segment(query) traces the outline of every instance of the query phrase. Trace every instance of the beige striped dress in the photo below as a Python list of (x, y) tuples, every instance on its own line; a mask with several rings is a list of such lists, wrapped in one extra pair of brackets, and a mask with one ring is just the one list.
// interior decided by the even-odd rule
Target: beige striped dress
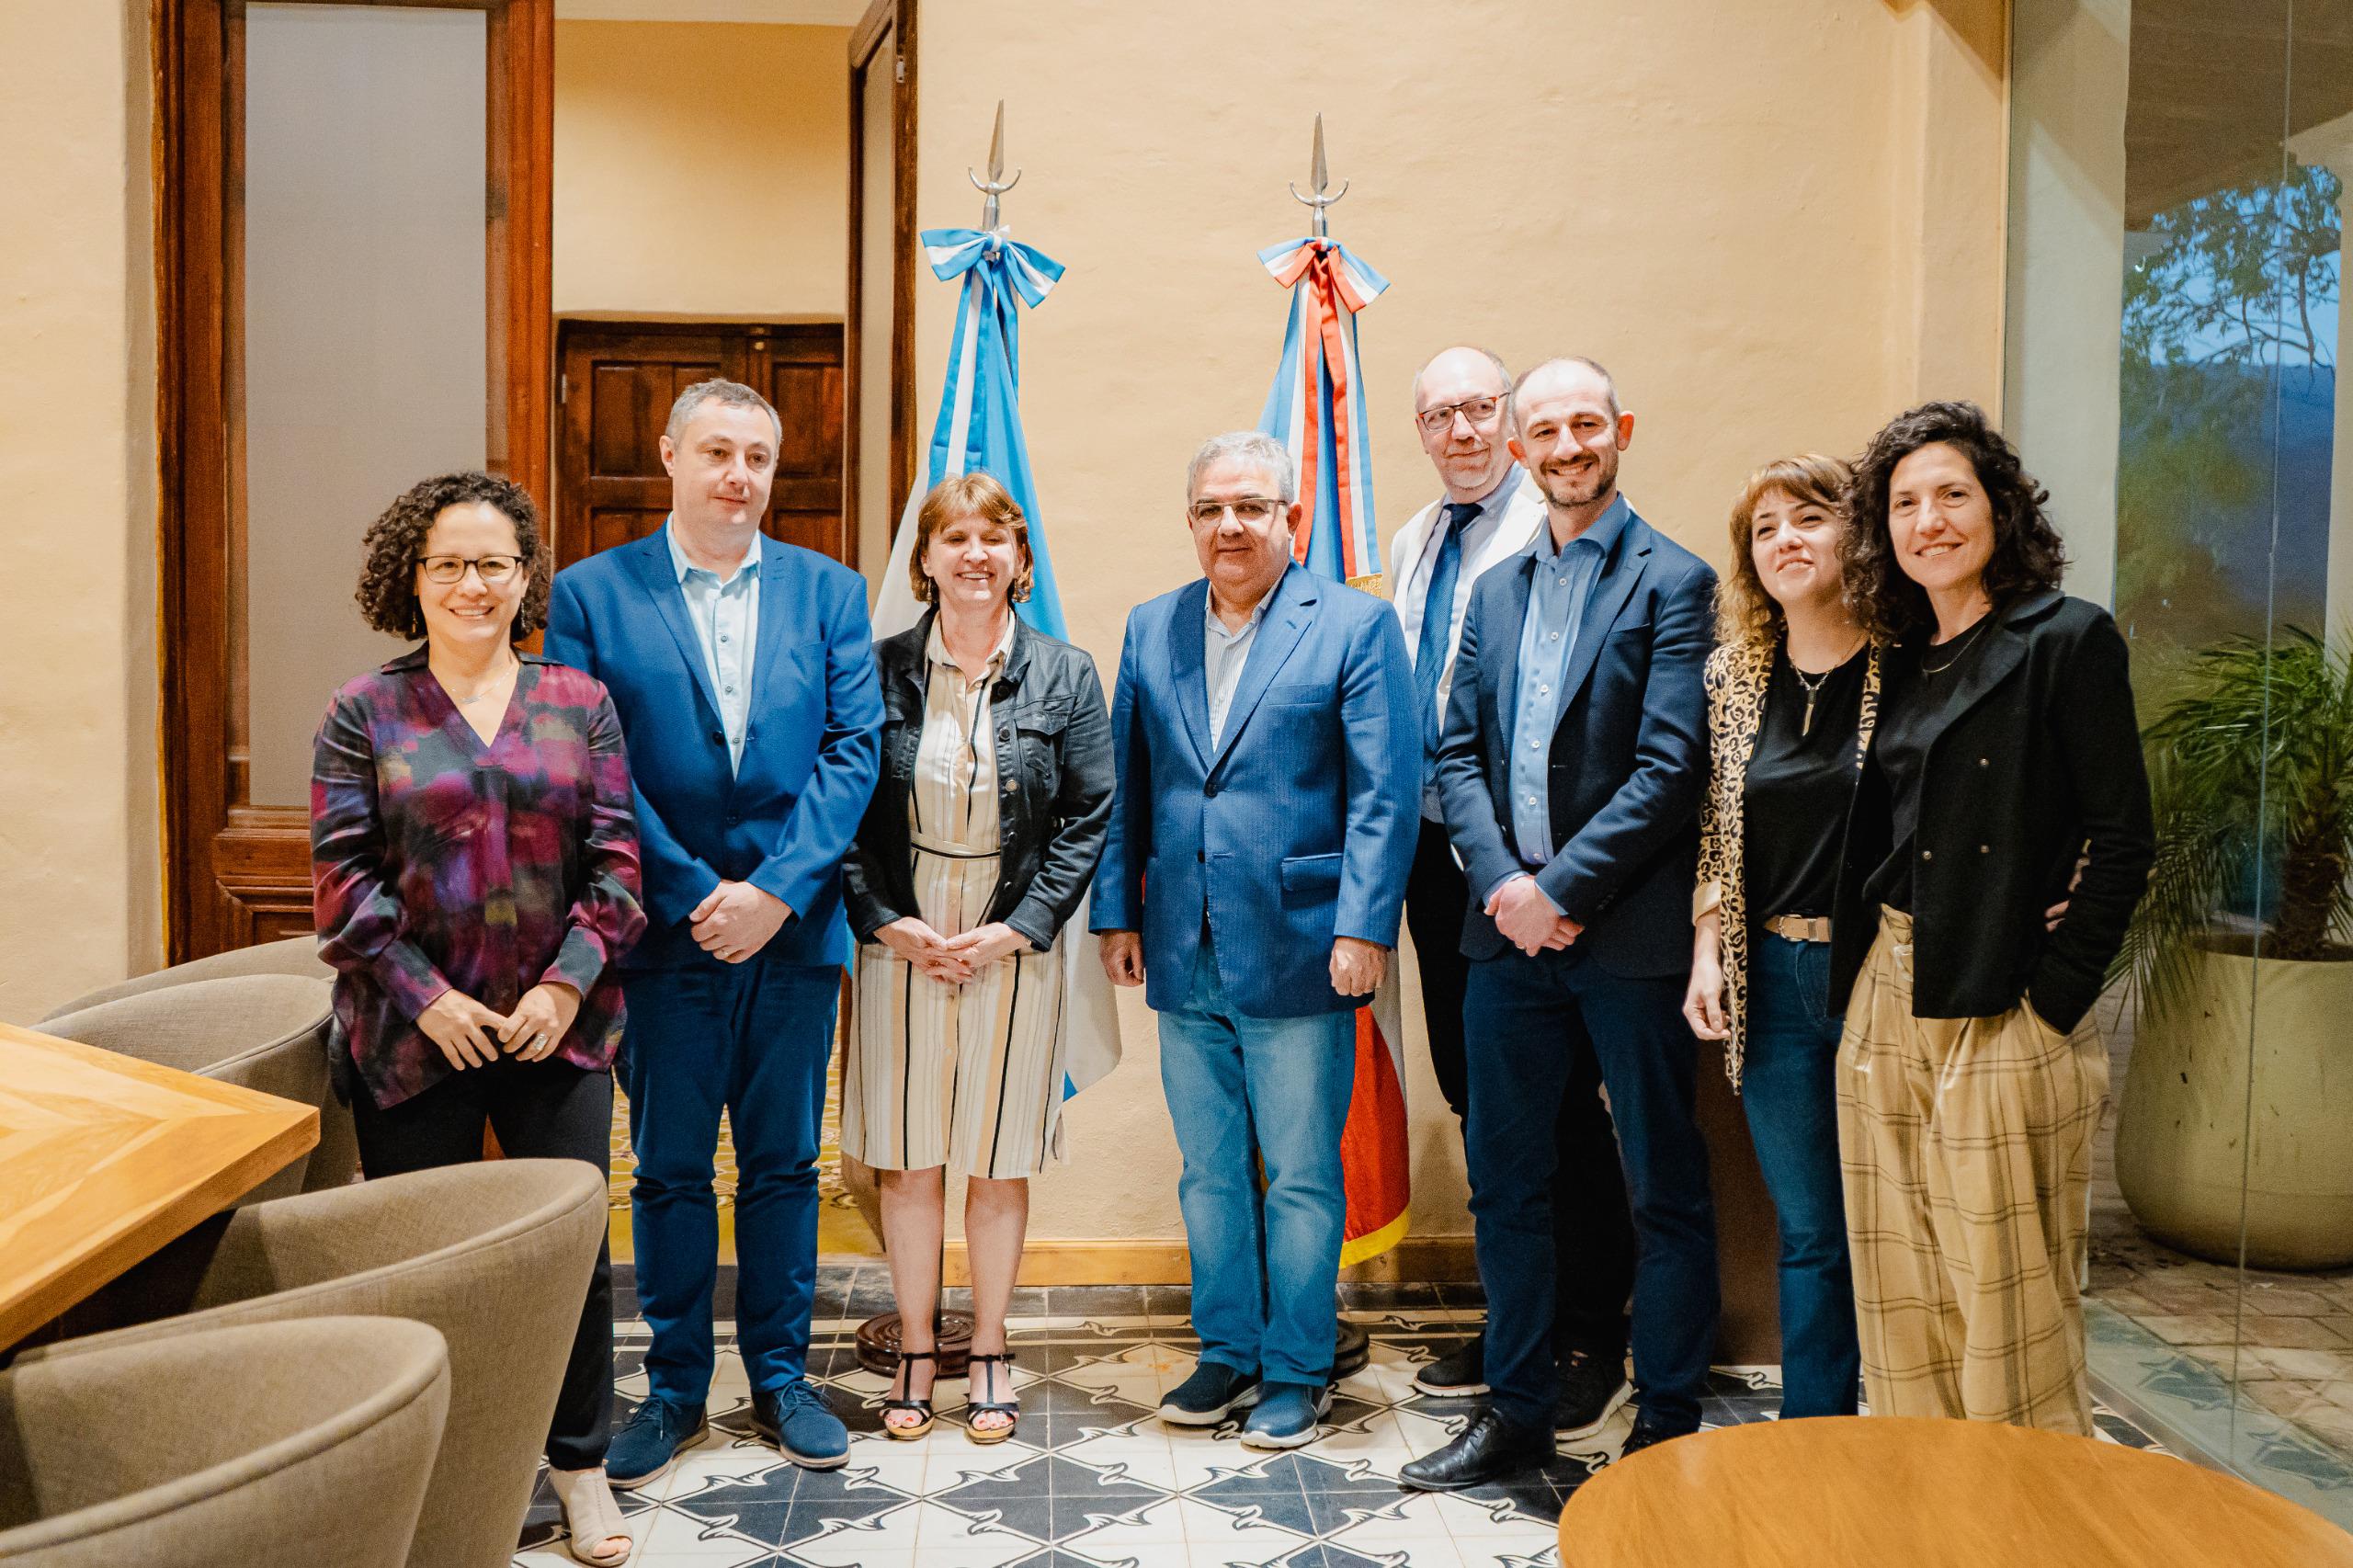
[[(1065, 1044), (1062, 966), (1056, 951), (1017, 953), (992, 962), (961, 986), (934, 982), (879, 941), (857, 948), (857, 1024), (846, 1053), (840, 1144), (844, 1153), (875, 1168), (921, 1169), (945, 1165), (961, 1175), (1005, 1178), (1032, 1176), (1063, 1155), (1060, 1109)], [(1010, 631), (979, 679), (970, 682), (947, 651), (936, 624), (926, 643), (926, 713), (908, 801), (917, 913), (935, 931), (953, 937), (983, 923), (999, 879), (998, 775), (991, 692), (1010, 647)]]

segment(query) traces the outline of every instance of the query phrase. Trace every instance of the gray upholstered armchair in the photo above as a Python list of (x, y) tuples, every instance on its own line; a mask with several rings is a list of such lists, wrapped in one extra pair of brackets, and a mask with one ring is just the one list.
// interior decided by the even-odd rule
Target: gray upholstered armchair
[(0, 1560), (26, 1568), (397, 1568), (405, 1561), (444, 1426), (450, 1389), (443, 1336), (422, 1324), (381, 1318), (328, 1317), (191, 1333), (26, 1362), (0, 1374)]
[(59, 1361), (119, 1345), (152, 1342), (217, 1325), (336, 1313), (408, 1317), (438, 1328), (448, 1342), (452, 1390), (447, 1427), (409, 1560), (411, 1568), (506, 1568), (513, 1554), (608, 1214), (607, 1184), (588, 1164), (557, 1160), (504, 1160), (417, 1172), (253, 1205), (216, 1216), (135, 1267), (67, 1316), (68, 1332), (90, 1334), (25, 1353), (20, 1367)]
[(52, 1009), (37, 1028), (43, 1028), (48, 1020), (129, 996), (199, 981), (257, 974), (284, 974), (331, 981), (335, 971), (318, 957), (316, 936), (305, 935), (243, 948), (162, 969), (85, 994)]

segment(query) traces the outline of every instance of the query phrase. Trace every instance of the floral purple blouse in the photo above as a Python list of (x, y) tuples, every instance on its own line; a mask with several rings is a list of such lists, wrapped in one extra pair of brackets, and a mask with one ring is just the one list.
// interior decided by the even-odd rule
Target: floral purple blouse
[(621, 726), (603, 685), (582, 671), (527, 653), (495, 742), (485, 745), (431, 673), (421, 648), (346, 685), (334, 698), (315, 742), (312, 810), (314, 912), (322, 958), (337, 971), (334, 1008), (358, 1076), (379, 1107), (391, 1107), (433, 1085), (455, 1071), (414, 1019), (451, 987), (504, 1014), (534, 984), (558, 981), (579, 990), (583, 1005), (554, 1056), (588, 1071), (608, 1068), (620, 1040), (624, 1006), (613, 965), (643, 933), (639, 854)]

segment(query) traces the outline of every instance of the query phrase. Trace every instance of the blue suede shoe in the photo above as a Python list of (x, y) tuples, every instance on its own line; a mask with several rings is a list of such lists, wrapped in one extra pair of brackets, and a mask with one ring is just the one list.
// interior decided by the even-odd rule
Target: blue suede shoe
[(1156, 1415), (1163, 1422), (1182, 1426), (1215, 1426), (1233, 1413), (1256, 1403), (1261, 1384), (1257, 1373), (1245, 1373), (1218, 1362), (1201, 1361), (1185, 1381), (1165, 1394)]
[(667, 1474), (682, 1451), (706, 1441), (710, 1432), (702, 1405), (685, 1406), (651, 1396), (638, 1406), (611, 1443), (606, 1462), (608, 1478), (613, 1486), (631, 1490), (647, 1485)]
[(1253, 1449), (1281, 1449), (1297, 1448), (1313, 1440), (1319, 1434), (1319, 1421), (1330, 1410), (1332, 1395), (1329, 1386), (1269, 1381), (1265, 1384), (1259, 1402), (1244, 1426), (1240, 1441)]
[(755, 1392), (752, 1403), (752, 1424), (758, 1436), (776, 1445), (791, 1462), (811, 1470), (832, 1470), (845, 1464), (849, 1451), (847, 1426), (834, 1412), (822, 1394), (804, 1380), (798, 1380), (774, 1393)]

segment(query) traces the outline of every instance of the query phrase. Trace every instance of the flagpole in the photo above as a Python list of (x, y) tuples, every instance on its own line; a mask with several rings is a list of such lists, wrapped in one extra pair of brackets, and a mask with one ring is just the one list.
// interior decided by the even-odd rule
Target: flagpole
[[(1387, 280), (1329, 235), (1328, 210), (1348, 193), (1349, 181), (1332, 186), (1321, 113), (1314, 119), (1309, 191), (1290, 184), (1290, 195), (1313, 212), (1310, 236), (1267, 247), (1258, 258), (1292, 296), (1285, 342), (1259, 427), (1289, 448), (1298, 471), (1298, 494), (1304, 509), (1293, 543), (1293, 558), (1311, 571), (1377, 595), (1383, 593), (1369, 457), (1369, 426), (1357, 341), (1356, 315), (1387, 289)], [(1370, 1003), (1356, 1011), (1355, 1068), (1350, 1107), (1341, 1142), (1347, 1219), (1341, 1259), (1344, 1266), (1364, 1261), (1397, 1244), (1410, 1221), (1410, 1151), (1404, 1108), (1399, 967), (1392, 961)], [(1365, 1364), (1370, 1349), (1363, 1331), (1342, 1318), (1337, 1326), (1333, 1377), (1343, 1377)]]

